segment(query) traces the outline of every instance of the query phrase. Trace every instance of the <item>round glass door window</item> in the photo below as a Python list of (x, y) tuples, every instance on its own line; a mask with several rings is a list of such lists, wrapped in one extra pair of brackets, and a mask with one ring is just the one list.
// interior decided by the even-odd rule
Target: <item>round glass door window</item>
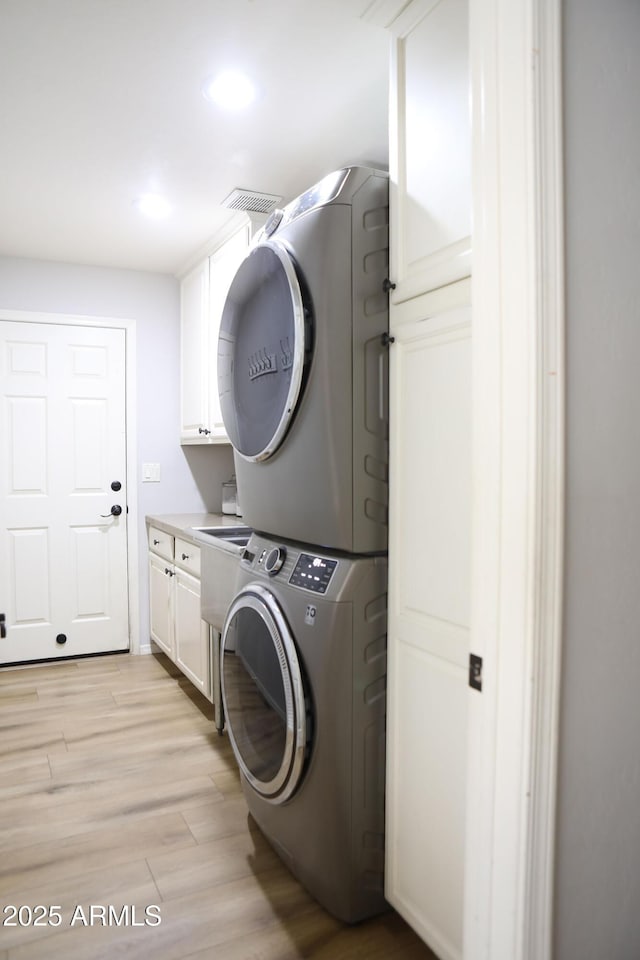
[(218, 384), (222, 414), (227, 434), (236, 451), (249, 460), (258, 461), (266, 459), (275, 452), (286, 434), (302, 390), (307, 344), (304, 303), (295, 267), (286, 249), (274, 240), (256, 244), (241, 264), (232, 281), (224, 306), (218, 342)]
[(270, 592), (258, 584), (252, 584), (239, 593), (230, 607), (223, 630), (221, 672), (223, 701), (228, 732), (236, 758), (245, 777), (259, 794), (274, 803), (282, 803), (293, 794), (301, 778), (307, 749), (308, 731), (304, 685), (294, 642), (281, 610)]

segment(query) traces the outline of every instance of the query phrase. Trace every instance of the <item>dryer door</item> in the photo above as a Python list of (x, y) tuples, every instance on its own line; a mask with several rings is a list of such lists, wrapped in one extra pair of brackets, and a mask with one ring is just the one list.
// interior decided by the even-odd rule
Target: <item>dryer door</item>
[(282, 442), (294, 414), (302, 390), (305, 361), (309, 345), (310, 314), (306, 312), (296, 268), (290, 255), (283, 244), (271, 240), (256, 244), (238, 268), (227, 295), (221, 321), (218, 346), (218, 384), (222, 414), (227, 434), (236, 451), (248, 460), (259, 461), (269, 458)]
[(223, 631), (221, 672), (223, 700), (228, 732), (236, 758), (243, 774), (255, 790), (271, 803), (283, 803), (293, 794), (301, 779), (309, 738), (303, 677), (293, 638), (280, 607), (270, 591), (258, 584), (250, 584), (237, 595), (228, 612)]

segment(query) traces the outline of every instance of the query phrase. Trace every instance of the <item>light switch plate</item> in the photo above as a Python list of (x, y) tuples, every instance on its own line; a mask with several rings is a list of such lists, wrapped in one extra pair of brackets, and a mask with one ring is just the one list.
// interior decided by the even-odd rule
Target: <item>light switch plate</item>
[(143, 463), (142, 468), (143, 466), (142, 473), (143, 473), (142, 482), (160, 482), (160, 463)]

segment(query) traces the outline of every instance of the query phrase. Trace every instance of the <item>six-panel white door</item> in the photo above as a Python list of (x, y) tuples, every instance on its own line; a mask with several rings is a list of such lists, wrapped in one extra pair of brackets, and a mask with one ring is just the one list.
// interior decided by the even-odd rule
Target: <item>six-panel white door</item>
[[(0, 664), (123, 650), (129, 647), (127, 556), (125, 376), (125, 330), (100, 327), (1, 320), (0, 325), (0, 505), (0, 611), (6, 614), (7, 635), (0, 640)], [(110, 512), (113, 506), (122, 510), (117, 517)]]

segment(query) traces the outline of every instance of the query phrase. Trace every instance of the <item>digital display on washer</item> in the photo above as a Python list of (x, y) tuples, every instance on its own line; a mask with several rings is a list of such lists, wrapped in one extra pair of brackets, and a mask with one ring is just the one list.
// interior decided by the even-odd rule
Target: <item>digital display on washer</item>
[(334, 571), (337, 566), (338, 561), (301, 553), (289, 578), (290, 584), (318, 593), (325, 593), (327, 589)]

